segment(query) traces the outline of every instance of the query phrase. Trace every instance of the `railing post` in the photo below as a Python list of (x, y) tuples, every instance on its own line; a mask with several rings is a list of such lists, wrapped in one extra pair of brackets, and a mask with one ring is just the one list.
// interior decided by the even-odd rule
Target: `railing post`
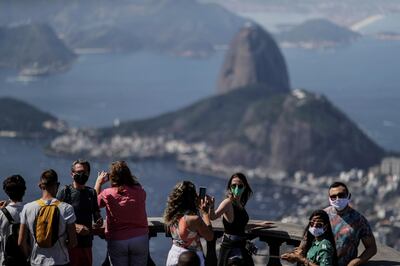
[(216, 251), (216, 240), (222, 236), (223, 234), (223, 232), (215, 232), (214, 230), (214, 236), (213, 240), (209, 241), (207, 241), (207, 246), (205, 264), (207, 266), (215, 266), (219, 263), (218, 262)]
[[(150, 227), (149, 229), (149, 233), (148, 235), (149, 239), (149, 243), (152, 237), (157, 237), (157, 232)], [(152, 259), (151, 256), (150, 252), (149, 250), (148, 259), (147, 266), (156, 266), (156, 265)]]
[(268, 244), (269, 248), (269, 254), (275, 257), (270, 257), (268, 261), (267, 266), (282, 266), (281, 262), (279, 258), (280, 254), (280, 248), (281, 244), (285, 242), (283, 239), (282, 239), (271, 237), (265, 238), (267, 237), (260, 237), (260, 241), (266, 242)]

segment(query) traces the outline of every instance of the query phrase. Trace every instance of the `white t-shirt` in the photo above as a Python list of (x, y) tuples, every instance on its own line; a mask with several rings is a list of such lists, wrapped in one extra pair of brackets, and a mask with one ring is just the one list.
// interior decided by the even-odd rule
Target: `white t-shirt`
[[(60, 211), (59, 228), (59, 238), (52, 248), (42, 248), (38, 246), (35, 240), (34, 235), (34, 228), (33, 228), (36, 217), (41, 207), (35, 200), (25, 205), (22, 211), (21, 216), (21, 224), (25, 224), (30, 234), (32, 250), (30, 259), (31, 265), (41, 265), (45, 266), (50, 265), (63, 265), (69, 263), (69, 259), (68, 250), (66, 245), (67, 233), (67, 225), (75, 222), (76, 218), (74, 212), (73, 207), (69, 204), (62, 202), (58, 205)], [(54, 199), (49, 202), (45, 203), (49, 205), (52, 202), (57, 201)]]
[[(0, 212), (0, 265), (3, 265), (4, 257), (5, 243), (7, 238), (11, 233), (11, 226), (7, 218), (1, 210)], [(15, 224), (20, 222), (20, 214), (23, 208), (23, 203), (21, 202), (10, 202), (6, 207), (11, 216), (14, 220)]]

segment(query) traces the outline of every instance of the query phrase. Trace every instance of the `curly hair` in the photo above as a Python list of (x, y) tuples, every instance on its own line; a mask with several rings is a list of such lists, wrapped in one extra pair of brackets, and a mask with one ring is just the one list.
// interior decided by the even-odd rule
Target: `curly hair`
[(238, 173), (233, 174), (230, 178), (227, 184), (226, 191), (226, 193), (227, 197), (231, 197), (232, 194), (231, 189), (232, 180), (235, 178), (239, 178), (243, 183), (245, 187), (244, 191), (241, 196), (240, 201), (243, 206), (245, 206), (248, 200), (251, 196), (253, 192), (247, 180), (246, 176), (242, 173), (238, 172)]
[(196, 214), (198, 210), (197, 199), (198, 198), (195, 185), (189, 181), (183, 181), (177, 184), (176, 184), (174, 188), (170, 194), (167, 201), (167, 205), (164, 214), (164, 221), (167, 226), (169, 226), (177, 222), (183, 215), (188, 214)]
[(125, 161), (117, 161), (112, 163), (111, 162), (110, 169), (109, 177), (110, 179), (112, 188), (113, 187), (118, 187), (122, 189), (123, 185), (131, 187), (139, 184), (136, 177), (132, 175), (130, 170), (128, 166)]

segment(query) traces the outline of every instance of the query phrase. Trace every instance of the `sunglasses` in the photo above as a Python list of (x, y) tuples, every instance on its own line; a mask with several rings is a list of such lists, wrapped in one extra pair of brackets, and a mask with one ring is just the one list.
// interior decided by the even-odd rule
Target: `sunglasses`
[(347, 198), (347, 193), (339, 193), (337, 194), (329, 195), (329, 198), (332, 200), (334, 200), (338, 198), (341, 199)]
[(244, 188), (244, 185), (242, 184), (231, 184), (230, 188), (233, 189), (235, 189), (237, 187), (240, 189)]
[(321, 228), (325, 225), (321, 222), (316, 222), (310, 221), (309, 224), (310, 228), (311, 227)]

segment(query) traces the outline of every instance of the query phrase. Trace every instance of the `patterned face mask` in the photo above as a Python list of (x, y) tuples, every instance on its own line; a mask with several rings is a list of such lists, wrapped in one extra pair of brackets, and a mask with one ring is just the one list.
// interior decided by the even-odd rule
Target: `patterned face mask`
[(341, 211), (346, 208), (349, 203), (349, 198), (338, 198), (334, 200), (330, 199), (329, 198), (330, 204), (330, 205), (334, 207), (336, 210)]
[(310, 226), (308, 230), (309, 230), (309, 231), (314, 237), (318, 237), (322, 235), (323, 233), (324, 235), (325, 229), (324, 227), (316, 227)]

